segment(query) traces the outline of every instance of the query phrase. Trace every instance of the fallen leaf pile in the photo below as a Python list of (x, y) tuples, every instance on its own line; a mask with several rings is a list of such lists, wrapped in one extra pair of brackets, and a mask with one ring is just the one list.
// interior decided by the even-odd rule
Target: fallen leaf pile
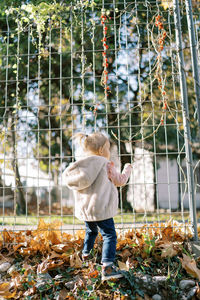
[[(198, 266), (200, 262), (194, 259), (188, 246), (188, 241), (192, 238), (192, 233), (189, 225), (184, 227), (182, 224), (172, 220), (166, 223), (155, 223), (141, 228), (133, 229), (118, 234), (117, 253), (117, 262), (119, 267), (124, 273), (124, 278), (119, 281), (108, 281), (103, 283), (101, 280), (101, 262), (102, 240), (101, 234), (97, 237), (93, 253), (93, 259), (86, 263), (81, 260), (81, 252), (83, 245), (84, 235), (84, 231), (79, 231), (74, 235), (68, 234), (60, 230), (62, 224), (60, 222), (46, 223), (41, 219), (37, 230), (16, 232), (4, 230), (1, 234), (0, 239), (0, 265), (8, 262), (11, 266), (7, 272), (2, 273), (2, 277), (0, 281), (0, 297), (7, 299), (55, 299), (59, 300), (66, 299), (118, 299), (151, 299), (151, 293), (142, 293), (140, 288), (135, 280), (137, 274), (141, 275), (160, 275), (167, 276), (169, 282), (173, 280), (173, 284), (184, 278), (193, 278), (200, 282), (200, 270)], [(179, 291), (174, 289), (170, 283), (166, 292), (170, 299), (177, 299)], [(198, 285), (195, 299), (199, 299), (200, 290)]]

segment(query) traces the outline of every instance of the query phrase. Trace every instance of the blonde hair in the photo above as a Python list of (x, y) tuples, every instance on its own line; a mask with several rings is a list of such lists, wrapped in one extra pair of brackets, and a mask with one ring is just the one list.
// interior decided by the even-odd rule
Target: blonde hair
[(82, 146), (83, 150), (88, 151), (95, 153), (96, 153), (101, 149), (99, 148), (103, 147), (108, 140), (108, 138), (103, 134), (99, 132), (96, 132), (89, 135), (87, 135), (83, 133), (79, 133), (75, 134), (73, 138), (77, 140), (81, 146)]

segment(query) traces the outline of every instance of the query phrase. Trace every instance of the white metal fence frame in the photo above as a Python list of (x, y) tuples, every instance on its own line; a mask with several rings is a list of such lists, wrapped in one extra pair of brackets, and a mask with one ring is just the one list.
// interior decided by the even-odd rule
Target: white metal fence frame
[[(180, 160), (185, 156), (187, 172), (184, 176), (184, 182), (188, 192), (190, 217), (194, 239), (198, 239), (195, 191), (200, 184), (195, 183), (194, 173), (199, 165), (199, 160), (194, 167), (193, 153), (195, 142), (199, 145), (200, 137), (193, 141), (191, 134), (191, 122), (189, 112), (187, 78), (184, 59), (184, 44), (182, 40), (181, 15), (187, 16), (188, 32), (188, 40), (190, 45), (196, 105), (194, 108), (197, 125), (200, 129), (199, 45), (200, 15), (194, 20), (191, 0), (180, 1), (173, 0), (173, 8), (170, 1), (163, 1), (107, 1), (102, 0), (101, 5), (92, 5), (85, 8), (84, 1), (76, 9), (81, 21), (78, 25), (80, 30), (80, 49), (76, 50), (76, 43), (75, 39), (78, 29), (74, 27), (74, 5), (69, 4), (69, 16), (70, 24), (67, 34), (61, 18), (56, 26), (59, 31), (57, 38), (58, 46), (53, 47), (55, 35), (52, 30), (56, 30), (50, 16), (47, 20), (48, 31), (46, 32), (47, 48), (42, 47), (43, 37), (40, 31), (38, 36), (37, 53), (32, 53), (32, 44), (36, 43), (32, 31), (32, 25), (28, 24), (25, 28), (21, 28), (22, 24), (18, 22), (16, 31), (10, 27), (10, 14), (5, 15), (7, 28), (3, 33), (1, 42), (7, 52), (1, 55), (3, 60), (2, 64), (5, 70), (5, 79), (0, 81), (4, 90), (4, 103), (0, 107), (5, 109), (1, 117), (1, 134), (2, 204), (1, 231), (9, 227), (6, 214), (7, 188), (6, 181), (7, 165), (12, 161), (14, 183), (12, 187), (14, 200), (13, 213), (10, 217), (13, 223), (11, 227), (14, 231), (19, 229), (17, 225), (17, 204), (22, 188), (25, 189), (25, 215), (21, 217), (26, 219), (25, 227), (28, 228), (30, 218), (28, 208), (28, 186), (19, 181), (19, 161), (24, 161), (26, 170), (25, 179), (33, 177), (37, 179), (37, 221), (41, 219), (40, 210), (41, 195), (40, 186), (40, 179), (44, 176), (41, 172), (41, 161), (46, 159), (47, 178), (49, 218), (53, 220), (52, 211), (52, 187), (56, 186), (60, 205), (60, 218), (64, 221), (63, 205), (63, 188), (62, 175), (55, 185), (52, 179), (52, 160), (54, 165), (54, 171), (57, 177), (62, 174), (66, 160), (75, 160), (75, 152), (73, 139), (71, 147), (71, 155), (64, 155), (64, 134), (68, 126), (73, 138), (74, 133), (81, 130), (91, 132), (92, 127), (96, 130), (102, 130), (110, 135), (118, 149), (118, 157), (120, 162), (125, 155), (121, 150), (123, 144), (131, 149), (128, 154), (130, 161), (134, 163), (134, 148), (137, 143), (143, 150), (144, 182), (139, 183), (144, 186), (145, 200), (143, 216), (143, 220), (138, 223), (136, 216), (134, 194), (134, 182), (130, 182), (129, 189), (133, 198), (132, 224), (124, 224), (124, 216), (122, 188), (119, 192), (120, 201), (121, 228), (149, 225), (147, 206), (148, 183), (155, 186), (156, 220), (160, 224), (160, 218), (161, 214), (157, 189), (158, 182), (158, 158), (163, 155), (166, 160), (166, 168), (169, 205), (169, 215), (172, 216), (170, 184), (169, 160), (173, 154), (177, 158), (181, 200), (180, 214), (184, 227), (190, 223), (185, 219), (183, 201), (186, 190), (182, 191), (181, 178), (183, 171)], [(146, 178), (145, 157), (144, 150), (149, 148), (146, 142), (152, 138), (152, 155), (154, 171), (154, 182), (147, 183)], [(176, 143), (174, 151), (169, 152), (168, 135), (171, 127), (176, 127)], [(148, 80), (149, 95), (144, 102), (145, 89), (141, 72), (141, 64), (147, 64), (148, 74), (144, 80)], [(12, 66), (16, 78), (10, 77), (10, 60), (13, 55), (10, 49), (15, 41), (16, 45), (16, 64)], [(59, 153), (54, 157), (52, 153), (53, 135), (58, 130), (60, 134), (59, 138)], [(158, 134), (162, 127), (165, 144), (163, 153), (157, 152)], [(48, 153), (41, 156), (41, 132), (46, 133)], [(63, 74), (64, 55), (70, 55), (70, 76)], [(52, 81), (59, 80), (59, 90), (57, 98), (57, 103), (53, 103)], [(59, 55), (59, 69), (57, 77), (52, 77), (54, 55)], [(31, 78), (31, 59), (37, 57), (37, 78)], [(26, 104), (23, 108), (21, 102), (20, 85), (26, 83)], [(167, 79), (163, 65), (163, 58), (170, 61), (171, 78)], [(170, 79), (174, 99), (168, 99), (165, 90), (166, 81)], [(88, 21), (90, 25), (91, 49), (87, 49), (85, 37), (87, 30), (86, 25)], [(9, 89), (15, 83), (15, 105), (10, 106)], [(29, 122), (35, 116), (29, 112), (31, 105), (35, 113), (37, 125), (34, 129), (29, 129)], [(48, 57), (48, 76), (43, 78), (42, 60)], [(97, 48), (97, 41), (101, 38), (96, 36), (96, 27), (102, 28), (102, 48)], [(22, 35), (26, 35), (27, 41), (27, 53), (21, 53), (21, 41)], [(142, 40), (141, 27), (146, 29), (147, 46), (144, 50), (141, 46)], [(27, 73), (22, 76), (20, 73), (21, 61), (27, 57)], [(42, 89), (45, 82), (48, 86), (48, 102), (44, 102), (42, 98)], [(68, 81), (70, 101), (62, 103), (65, 96), (64, 83)], [(64, 33), (69, 38), (70, 46), (70, 52), (66, 54), (64, 48)], [(155, 83), (160, 81), (161, 99), (155, 99)], [(73, 222), (71, 227), (62, 226), (61, 230), (74, 230), (80, 226), (76, 226), (76, 221), (72, 213)], [(98, 55), (102, 55), (102, 74), (97, 74)], [(32, 152), (29, 134), (36, 132), (36, 141), (32, 140), (36, 153)], [(30, 171), (29, 159), (37, 168), (37, 175), (29, 175)], [(8, 156), (7, 146), (10, 136), (14, 142), (11, 152)], [(59, 120), (59, 127), (54, 128), (51, 121), (54, 114)], [(165, 54), (161, 47), (165, 47), (165, 37), (161, 40), (165, 31), (169, 40)], [(125, 81), (127, 89), (122, 100), (120, 86)], [(136, 105), (131, 99), (136, 85), (138, 85)], [(48, 128), (40, 128), (42, 118), (47, 118)], [(158, 44), (153, 35), (156, 26), (158, 30), (157, 37), (162, 43)], [(109, 41), (108, 30), (112, 36), (113, 49), (109, 49)], [(140, 124), (134, 124), (133, 119), (137, 113), (140, 118)], [(141, 62), (141, 51), (146, 51), (147, 58)], [(153, 56), (152, 51), (157, 52), (157, 62), (152, 63)], [(135, 60), (135, 71), (130, 64), (130, 60), (133, 56)], [(92, 53), (91, 63), (87, 64), (87, 53)], [(145, 13), (146, 23), (141, 25), (140, 18)], [(134, 30), (129, 26), (135, 26), (138, 36), (132, 37)], [(127, 129), (128, 133), (126, 141), (121, 131)], [(113, 90), (113, 98), (109, 98), (110, 84)], [(136, 48), (130, 48), (130, 40), (135, 42)], [(90, 91), (86, 91), (90, 79), (92, 87)], [(24, 127), (19, 125), (19, 118), (25, 123)], [(78, 59), (80, 70), (74, 71), (77, 65)], [(127, 125), (121, 122), (127, 117)], [(63, 122), (70, 119), (69, 126)], [(163, 2), (168, 6), (163, 11)], [(114, 116), (114, 121), (109, 120), (110, 116)], [(109, 74), (109, 64), (113, 66)], [(177, 100), (177, 90), (181, 96)], [(13, 110), (11, 115), (7, 115), (9, 110)], [(23, 142), (20, 150), (20, 137)], [(98, 84), (102, 86), (101, 95)], [(159, 112), (157, 102), (161, 103)], [(167, 120), (169, 115), (173, 123)], [(163, 24), (155, 24), (163, 20)], [(55, 113), (51, 113), (55, 105)], [(177, 38), (173, 39), (174, 31)], [(122, 5), (124, 10), (118, 10)], [(143, 3), (143, 10), (139, 7)], [(43, 112), (40, 107), (45, 107)], [(160, 116), (158, 121), (156, 114)], [(150, 106), (152, 111), (148, 112)]]

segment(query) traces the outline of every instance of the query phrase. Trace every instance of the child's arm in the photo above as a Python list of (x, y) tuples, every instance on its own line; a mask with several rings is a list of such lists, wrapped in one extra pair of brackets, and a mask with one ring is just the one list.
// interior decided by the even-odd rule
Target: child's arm
[(114, 185), (119, 187), (125, 185), (129, 178), (131, 173), (132, 168), (131, 164), (125, 164), (122, 174), (118, 173), (115, 167), (113, 162), (109, 162), (107, 166), (108, 178), (112, 181)]

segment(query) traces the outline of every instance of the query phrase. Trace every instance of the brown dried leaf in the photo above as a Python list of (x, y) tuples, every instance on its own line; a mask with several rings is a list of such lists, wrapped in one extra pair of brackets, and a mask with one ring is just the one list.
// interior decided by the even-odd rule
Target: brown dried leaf
[(129, 265), (126, 261), (126, 263), (124, 263), (118, 260), (118, 265), (120, 270), (128, 271), (129, 269)]
[(58, 258), (62, 258), (62, 254), (59, 254), (53, 251), (52, 251), (50, 255), (49, 254), (48, 259), (53, 260), (51, 259)]
[(144, 234), (142, 234), (143, 229), (142, 227), (140, 233), (137, 229), (136, 238), (135, 239), (136, 243), (139, 247), (143, 247), (144, 243), (145, 243), (144, 238)]
[(180, 258), (182, 265), (182, 266), (187, 272), (188, 273), (196, 278), (200, 281), (200, 270), (196, 265), (196, 261), (183, 253), (182, 256), (183, 254), (183, 258), (184, 259)]
[(5, 256), (4, 255), (0, 253), (0, 264), (1, 264), (5, 262), (10, 262), (12, 264), (14, 260), (14, 258)]
[(55, 220), (54, 222), (50, 223), (44, 223), (46, 222), (42, 219), (40, 219), (37, 230), (39, 231), (40, 229), (41, 231), (50, 229), (54, 230), (58, 229), (62, 226), (62, 222), (58, 221)]
[(14, 232), (15, 240), (15, 242), (20, 243), (24, 243), (26, 240), (26, 236), (25, 231), (21, 230), (18, 232)]
[(164, 240), (171, 241), (173, 238), (173, 230), (172, 226), (168, 225), (170, 226), (168, 226), (161, 231), (162, 233), (162, 240)]
[(37, 270), (37, 274), (41, 273), (45, 273), (49, 270), (56, 268), (64, 263), (63, 261), (59, 261), (57, 262), (47, 259), (46, 260), (42, 262), (42, 263), (38, 265)]
[(80, 239), (78, 238), (84, 239), (85, 235), (85, 230), (77, 230), (76, 234), (75, 235), (78, 239)]
[(24, 270), (25, 268), (24, 276), (26, 276), (32, 272), (33, 270), (34, 272), (34, 267), (26, 263), (24, 263), (23, 266)]
[(41, 239), (39, 238), (38, 240), (32, 239), (31, 240), (29, 244), (29, 249), (30, 249), (36, 253), (39, 251), (42, 253), (45, 253), (47, 249), (45, 241), (45, 239)]
[(17, 288), (21, 287), (23, 282), (23, 278), (22, 275), (21, 275), (16, 271), (15, 270), (12, 274), (12, 281), (16, 288)]
[(70, 255), (70, 267), (79, 268), (82, 266), (82, 262), (77, 253), (73, 253), (75, 254)]
[(58, 258), (62, 260), (63, 261), (69, 262), (69, 258), (72, 252), (70, 250), (70, 253), (64, 253), (60, 254), (53, 251), (52, 251), (50, 255), (48, 257), (49, 260), (51, 260), (55, 258)]
[(14, 233), (11, 231), (7, 231), (5, 228), (2, 233), (2, 238), (4, 243), (8, 243), (13, 241), (14, 239)]
[(33, 255), (33, 254), (37, 252), (35, 251), (34, 250), (34, 249), (30, 247), (26, 248), (22, 248), (17, 251), (21, 254), (19, 255), (26, 256)]
[(59, 253), (67, 252), (70, 251), (68, 250), (73, 251), (74, 247), (73, 242), (68, 242), (70, 243), (63, 244), (59, 244), (51, 246), (51, 248), (55, 251)]
[(124, 251), (123, 249), (119, 255), (124, 259), (122, 260), (125, 260), (126, 261), (128, 257), (132, 255), (132, 254), (128, 249), (124, 249)]
[(135, 230), (133, 229), (129, 229), (125, 234), (125, 238), (131, 239), (131, 240), (135, 238)]
[(164, 258), (168, 257), (172, 257), (178, 254), (178, 253), (177, 249), (174, 248), (174, 246), (173, 242), (166, 242), (162, 244), (161, 243), (160, 248), (162, 248), (162, 252), (161, 257)]
[(29, 288), (25, 293), (24, 291), (24, 296), (29, 296), (35, 294), (36, 290), (36, 287), (33, 287)]
[(12, 284), (9, 282), (5, 282), (1, 284), (0, 285), (0, 296), (5, 297), (3, 298), (9, 299), (14, 297), (16, 293), (16, 291), (11, 292), (9, 291), (12, 287), (13, 289), (13, 284)]
[(60, 228), (62, 224), (60, 221), (55, 221), (51, 223), (45, 223), (43, 219), (40, 219), (40, 221), (37, 230), (34, 231), (33, 234), (35, 236), (39, 239), (43, 238), (44, 240), (45, 245), (47, 246), (51, 244), (52, 245), (61, 243), (62, 238)]
[(132, 258), (133, 259), (128, 258), (128, 260), (130, 268), (137, 268), (139, 264), (138, 260), (136, 260)]
[(65, 297), (67, 297), (68, 293), (68, 292), (66, 288), (62, 288), (64, 289), (60, 290), (59, 295), (57, 299), (60, 300), (68, 299)]
[(27, 243), (25, 242), (23, 243), (21, 243), (15, 246), (14, 244), (13, 248), (15, 252), (20, 248), (23, 247), (27, 247)]
[(117, 250), (120, 250), (124, 248), (125, 246), (133, 244), (133, 240), (129, 239), (131, 238), (127, 238), (125, 239), (118, 239), (117, 246)]

